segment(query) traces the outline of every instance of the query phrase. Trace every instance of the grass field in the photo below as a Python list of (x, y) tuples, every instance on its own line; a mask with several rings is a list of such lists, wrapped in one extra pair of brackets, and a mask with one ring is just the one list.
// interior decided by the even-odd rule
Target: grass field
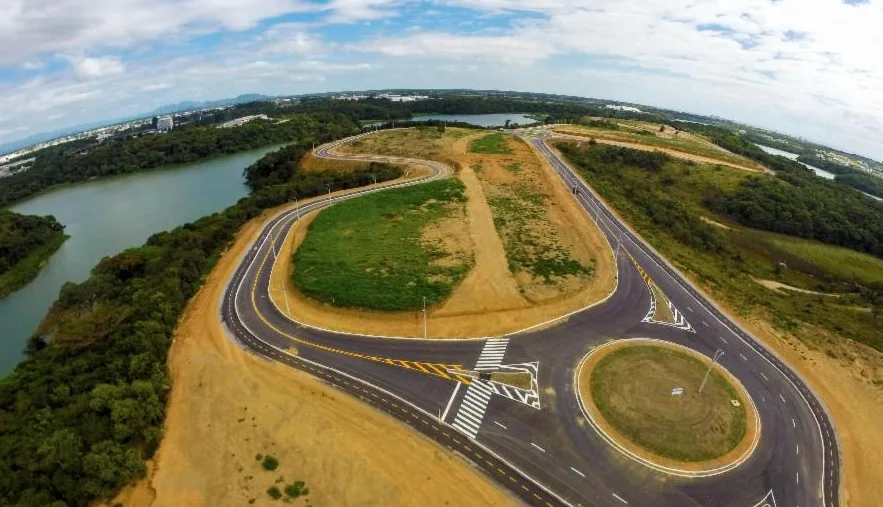
[(443, 162), (449, 162), (451, 145), (458, 139), (479, 131), (475, 130), (458, 128), (447, 128), (444, 133), (433, 127), (418, 127), (409, 129), (386, 131), (382, 131), (341, 147), (341, 151), (353, 153), (385, 155), (435, 160)]
[[(683, 161), (671, 160), (658, 173), (627, 165), (606, 167), (601, 164), (580, 165), (580, 160), (572, 160), (593, 187), (645, 238), (668, 259), (695, 279), (718, 300), (734, 308), (745, 317), (756, 316), (768, 321), (778, 330), (792, 334), (811, 347), (827, 349), (847, 338), (883, 351), (883, 335), (879, 331), (880, 323), (854, 282), (858, 276), (863, 284), (879, 280), (878, 267), (883, 261), (858, 253), (797, 238), (743, 228), (723, 229), (702, 221), (702, 217), (725, 223), (702, 204), (706, 196), (720, 190), (728, 191), (737, 187), (749, 174), (737, 169), (717, 166), (711, 170), (702, 169)], [(780, 293), (758, 285), (753, 279), (771, 279), (796, 287), (819, 292), (844, 294), (838, 298), (796, 293)], [(782, 270), (780, 263), (784, 261), (788, 267)]]
[[(624, 436), (640, 446), (662, 457), (689, 462), (704, 461), (722, 456), (737, 446), (745, 434), (746, 427), (745, 407), (732, 405), (731, 400), (741, 400), (733, 386), (719, 373), (713, 370), (701, 394), (697, 391), (709, 366), (691, 355), (665, 347), (639, 345), (621, 348), (602, 358), (592, 370), (589, 382), (593, 401), (607, 422)], [(672, 396), (673, 388), (684, 388), (683, 395)]]
[(421, 310), (424, 296), (429, 307), (447, 298), (469, 269), (473, 261), (471, 252), (447, 250), (443, 241), (426, 240), (426, 230), (436, 226), (447, 218), (456, 218), (455, 222), (462, 224), (465, 197), (463, 184), (459, 180), (448, 179), (401, 189), (390, 190), (345, 201), (321, 212), (311, 224), (306, 238), (294, 255), (293, 283), (307, 296), (340, 307), (352, 307), (385, 311)]
[(472, 141), (469, 146), (469, 151), (474, 153), (491, 154), (510, 154), (512, 150), (508, 147), (506, 136), (500, 133), (494, 133), (479, 138)]

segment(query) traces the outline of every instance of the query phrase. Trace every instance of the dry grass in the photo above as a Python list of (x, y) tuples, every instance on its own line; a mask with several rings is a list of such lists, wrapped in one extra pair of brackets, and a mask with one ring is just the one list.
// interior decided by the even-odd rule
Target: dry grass
[(674, 323), (674, 315), (669, 305), (668, 299), (658, 286), (651, 284), (651, 289), (653, 292), (656, 302), (656, 308), (653, 317), (653, 319), (661, 322)]

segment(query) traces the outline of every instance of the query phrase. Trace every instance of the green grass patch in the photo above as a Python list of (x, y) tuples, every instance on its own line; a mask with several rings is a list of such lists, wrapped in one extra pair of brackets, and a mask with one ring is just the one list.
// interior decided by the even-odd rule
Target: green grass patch
[(522, 167), (521, 163), (517, 162), (514, 162), (507, 164), (503, 167), (512, 174), (519, 174), (521, 173), (523, 168)]
[(469, 147), (471, 152), (475, 153), (490, 154), (510, 154), (511, 150), (507, 143), (507, 137), (501, 133), (494, 133), (476, 139), (471, 142)]
[(295, 481), (294, 483), (289, 485), (285, 487), (284, 491), (286, 495), (290, 498), (295, 499), (301, 496), (305, 496), (309, 494), (309, 490), (303, 481)]
[[(662, 457), (690, 462), (704, 461), (722, 456), (736, 447), (745, 435), (747, 421), (744, 406), (733, 406), (731, 400), (741, 400), (733, 386), (718, 371), (712, 371), (702, 393), (697, 391), (709, 365), (689, 354), (663, 347), (643, 345), (620, 348), (606, 356), (593, 368), (590, 378), (591, 397), (606, 421), (624, 436), (640, 446)], [(684, 388), (681, 396), (671, 396), (673, 388)]]
[(416, 310), (422, 308), (424, 296), (428, 306), (439, 303), (448, 297), (472, 265), (472, 258), (455, 258), (438, 246), (422, 240), (423, 229), (465, 207), (464, 185), (457, 179), (447, 179), (405, 188), (385, 191), (341, 202), (321, 212), (311, 224), (306, 239), (294, 255), (294, 283), (306, 296), (340, 307), (352, 307), (386, 311)]
[(277, 500), (281, 498), (282, 497), (282, 493), (280, 489), (276, 486), (274, 485), (267, 489), (267, 493), (272, 499)]
[(766, 235), (766, 242), (781, 253), (787, 264), (794, 266), (796, 262), (802, 262), (815, 269), (820, 273), (826, 273), (845, 281), (856, 281), (863, 284), (883, 284), (883, 260), (873, 256), (844, 248), (785, 236), (773, 235)]

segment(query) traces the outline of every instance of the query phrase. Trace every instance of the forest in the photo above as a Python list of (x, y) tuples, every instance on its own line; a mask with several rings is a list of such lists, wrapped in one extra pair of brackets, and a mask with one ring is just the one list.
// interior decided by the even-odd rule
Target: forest
[(345, 115), (329, 113), (294, 115), (286, 122), (278, 123), (274, 120), (256, 120), (235, 128), (218, 128), (202, 125), (190, 125), (162, 134), (145, 134), (140, 137), (116, 140), (84, 147), (82, 143), (64, 144), (42, 150), (38, 153), (33, 167), (29, 170), (4, 178), (0, 190), (0, 208), (35, 194), (54, 185), (84, 181), (91, 178), (136, 172), (171, 164), (187, 163), (215, 156), (299, 140), (322, 141), (356, 132), (359, 126)]
[(875, 196), (883, 198), (883, 179), (863, 173), (856, 172), (848, 174), (839, 174), (835, 177), (835, 181)]
[(294, 169), (314, 138), (336, 132), (341, 124), (335, 119), (328, 124), (317, 123), (302, 135), (307, 140), (268, 155), (273, 163), (259, 164), (263, 169), (252, 194), (223, 211), (171, 230), (152, 235), (144, 245), (101, 260), (84, 283), (66, 283), (39, 329), (29, 341), (25, 359), (6, 377), (0, 380), (0, 505), (39, 506), (85, 506), (100, 498), (108, 498), (123, 485), (145, 474), (145, 461), (153, 455), (162, 436), (162, 427), (170, 380), (166, 366), (167, 353), (178, 318), (240, 226), (266, 208), (283, 204), (296, 196), (303, 198), (324, 193), (326, 183), (342, 189), (367, 184), (375, 175), (379, 181), (400, 176), (401, 169), (380, 164), (358, 172), (303, 174)]
[(30, 215), (23, 215), (7, 210), (0, 210), (0, 300), (15, 290), (25, 285), (37, 275), (42, 263), (65, 241), (64, 227), (52, 216), (41, 217)]

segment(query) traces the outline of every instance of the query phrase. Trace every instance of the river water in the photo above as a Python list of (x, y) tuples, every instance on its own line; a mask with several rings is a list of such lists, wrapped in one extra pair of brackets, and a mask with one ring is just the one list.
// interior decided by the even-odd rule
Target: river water
[[(796, 161), (799, 155), (774, 148), (757, 144), (757, 146), (762, 150), (768, 154), (782, 156)], [(823, 178), (831, 180), (835, 180), (835, 174), (813, 166), (799, 162), (806, 167), (810, 169), (817, 175)]]
[(510, 124), (516, 124), (524, 125), (536, 123), (538, 121), (521, 114), (514, 113), (510, 114), (500, 113), (502, 114), (477, 114), (473, 115), (463, 114), (434, 114), (414, 116), (412, 121), (440, 120), (444, 120), (452, 122), (464, 122), (483, 127), (496, 127), (505, 125), (506, 120), (510, 120)]
[(7, 374), (21, 358), (27, 338), (32, 334), (56, 298), (64, 282), (82, 282), (101, 258), (144, 243), (152, 234), (175, 227), (228, 207), (248, 193), (242, 174), (243, 169), (277, 146), (216, 158), (206, 161), (87, 182), (60, 188), (12, 206), (12, 210), (22, 214), (53, 215), (66, 227), (65, 231), (70, 237), (52, 257), (32, 282), (0, 302), (0, 376)]

